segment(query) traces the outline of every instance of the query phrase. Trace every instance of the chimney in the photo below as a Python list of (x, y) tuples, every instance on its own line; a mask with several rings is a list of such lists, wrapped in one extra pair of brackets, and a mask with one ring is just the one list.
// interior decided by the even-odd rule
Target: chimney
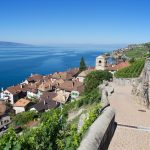
[(46, 101), (44, 99), (44, 105), (46, 105)]
[(20, 87), (23, 88), (23, 86), (24, 85), (20, 84)]
[(73, 80), (72, 84), (73, 88), (75, 84)]
[(66, 101), (66, 98), (63, 94), (63, 101)]

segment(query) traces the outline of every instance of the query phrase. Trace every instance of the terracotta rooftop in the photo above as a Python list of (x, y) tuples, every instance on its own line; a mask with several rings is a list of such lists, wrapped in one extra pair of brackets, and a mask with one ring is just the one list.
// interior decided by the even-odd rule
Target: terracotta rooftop
[(29, 82), (35, 82), (39, 81), (43, 79), (43, 76), (38, 74), (33, 74), (35, 75), (31, 75), (27, 80)]
[(5, 112), (6, 111), (6, 107), (5, 102), (1, 101), (0, 102), (0, 115), (3, 115)]
[(40, 97), (40, 101), (48, 100), (52, 100), (53, 98), (57, 96), (57, 94), (53, 92), (44, 92)]
[(22, 89), (20, 85), (15, 85), (17, 86), (12, 86), (7, 88), (6, 90), (7, 90), (12, 94), (14, 95), (19, 93), (23, 90)]
[(52, 78), (57, 79), (70, 80), (73, 78), (73, 74), (72, 74), (68, 72), (57, 72), (53, 74), (52, 77)]
[(59, 85), (58, 88), (64, 90), (69, 91), (70, 92), (74, 90), (78, 90), (78, 87), (83, 86), (83, 83), (78, 81), (65, 81), (65, 82)]
[(21, 99), (19, 100), (12, 106), (17, 107), (23, 107), (27, 106), (30, 102), (29, 100), (25, 99)]
[(76, 76), (78, 74), (79, 70), (79, 68), (73, 68), (73, 69), (66, 71), (69, 73), (73, 76)]
[(43, 82), (39, 85), (38, 89), (42, 91), (49, 90), (50, 90), (53, 84), (51, 80), (48, 80)]
[(91, 69), (83, 71), (77, 76), (82, 77), (86, 77), (89, 73), (93, 71), (95, 69)]
[(35, 83), (30, 83), (26, 85), (25, 85), (23, 89), (25, 90), (23, 91), (27, 91), (32, 92), (36, 94), (38, 93), (38, 85)]
[(52, 99), (55, 101), (60, 103), (64, 103), (62, 104), (66, 103), (66, 102), (68, 99), (70, 95), (70, 94), (71, 93), (67, 92), (58, 91), (57, 94), (57, 96)]
[(120, 62), (120, 63), (116, 65), (110, 66), (107, 67), (107, 70), (112, 71), (116, 71), (129, 66), (130, 65), (129, 62), (125, 61), (126, 62)]

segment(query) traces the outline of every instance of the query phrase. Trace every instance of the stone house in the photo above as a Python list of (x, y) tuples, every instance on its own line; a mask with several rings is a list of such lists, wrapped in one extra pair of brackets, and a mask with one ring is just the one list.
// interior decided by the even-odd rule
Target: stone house
[(68, 100), (69, 102), (70, 96), (70, 92), (68, 92), (60, 90), (61, 91), (57, 91), (56, 93), (57, 95), (51, 100), (58, 102), (56, 103), (65, 104)]
[(22, 85), (15, 85), (17, 86), (13, 86), (9, 87), (5, 90), (1, 92), (1, 99), (5, 100), (6, 101), (11, 103), (9, 104), (14, 104), (17, 100), (26, 96), (26, 95), (23, 91)]
[(25, 80), (25, 83), (29, 84), (30, 83), (35, 83), (41, 81), (43, 78), (43, 76), (38, 74), (33, 74), (35, 75), (31, 74), (31, 76)]
[(83, 82), (84, 82), (85, 77), (91, 72), (95, 69), (89, 69), (84, 71), (83, 71), (78, 75), (76, 79), (78, 79), (78, 81)]
[(53, 100), (53, 98), (57, 96), (57, 94), (53, 92), (42, 92), (44, 93), (40, 96), (39, 101), (39, 102), (31, 107), (30, 110), (34, 110), (38, 112), (43, 112), (49, 109), (56, 108), (58, 105), (59, 107), (59, 102)]
[(24, 99), (23, 98), (19, 100), (13, 105), (13, 109), (14, 109), (16, 114), (29, 110), (29, 109), (33, 104), (30, 100)]
[(8, 109), (7, 111), (7, 105), (6, 107), (5, 102), (1, 101), (0, 104), (0, 130), (4, 128), (5, 126), (5, 129), (7, 125), (11, 122), (11, 118), (10, 117), (7, 113)]
[(76, 80), (74, 81), (66, 81), (58, 86), (56, 92), (60, 91), (65, 92), (69, 92), (71, 95), (72, 96), (74, 92), (75, 94), (78, 93), (78, 96), (76, 95), (77, 98), (82, 92), (83, 94), (84, 88), (84, 87), (83, 83)]
[(26, 87), (27, 97), (30, 99), (34, 98), (38, 99), (40, 95), (39, 91), (38, 90), (39, 85), (38, 85), (34, 83), (35, 84), (31, 83), (29, 85), (28, 83)]

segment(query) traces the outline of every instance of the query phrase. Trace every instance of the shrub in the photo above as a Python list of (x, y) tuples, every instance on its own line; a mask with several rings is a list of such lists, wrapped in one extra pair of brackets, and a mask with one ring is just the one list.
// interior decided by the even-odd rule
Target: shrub
[(102, 80), (108, 80), (109, 81), (111, 77), (112, 79), (112, 74), (110, 72), (106, 71), (101, 71), (95, 70), (97, 71), (93, 71), (87, 75), (84, 81), (85, 87), (85, 93), (89, 93), (95, 89), (96, 88), (98, 88), (96, 87), (104, 81)]
[(28, 112), (23, 112), (18, 114), (13, 118), (13, 122), (15, 126), (21, 126), (25, 124), (30, 121), (34, 120), (34, 119), (38, 118), (38, 114), (34, 111), (26, 111)]

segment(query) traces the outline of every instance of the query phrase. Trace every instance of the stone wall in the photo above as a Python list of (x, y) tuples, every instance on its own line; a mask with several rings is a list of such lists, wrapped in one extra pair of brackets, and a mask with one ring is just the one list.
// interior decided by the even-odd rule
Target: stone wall
[(141, 78), (114, 78), (113, 81), (115, 84), (123, 86), (129, 85), (138, 84), (141, 80)]
[(102, 113), (92, 125), (87, 132), (84, 137), (82, 141), (81, 140), (80, 148), (79, 146), (78, 150), (107, 150), (110, 142), (112, 138), (116, 127), (115, 120), (115, 113), (114, 109), (109, 106), (110, 107), (105, 108)]
[(77, 149), (80, 150), (107, 150), (114, 133), (116, 127), (115, 118), (115, 112), (113, 108), (111, 108), (109, 103), (108, 96), (109, 95), (113, 92), (113, 88), (108, 85), (108, 83), (104, 82), (103, 84), (99, 86), (99, 90), (102, 95), (101, 99), (102, 101), (102, 106), (103, 106), (101, 110), (101, 114), (91, 126), (85, 135), (82, 141), (81, 142), (80, 147)]
[(146, 61), (142, 74), (141, 79), (137, 85), (135, 84), (133, 84), (133, 88), (132, 93), (136, 96), (137, 100), (140, 104), (145, 105), (148, 109), (150, 106), (150, 59), (149, 57)]

